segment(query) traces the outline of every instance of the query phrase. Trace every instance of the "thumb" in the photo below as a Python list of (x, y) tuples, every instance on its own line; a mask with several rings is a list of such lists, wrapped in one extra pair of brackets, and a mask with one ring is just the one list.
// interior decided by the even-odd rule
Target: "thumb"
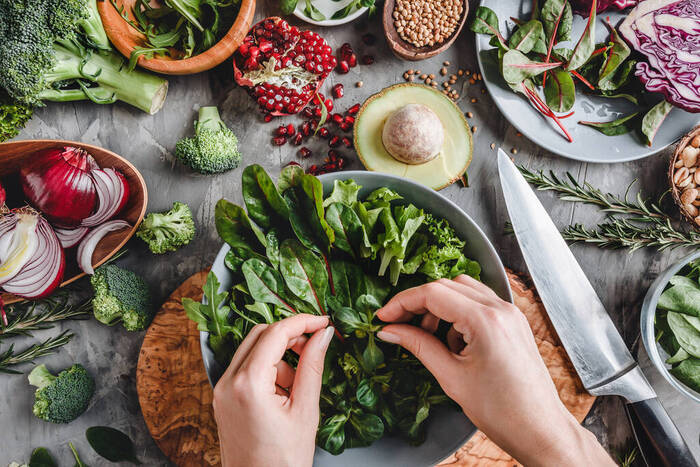
[(423, 329), (416, 326), (404, 324), (392, 324), (384, 326), (382, 330), (377, 333), (377, 337), (386, 342), (397, 344), (405, 348), (421, 361), (426, 368), (433, 374), (442, 386), (452, 373), (454, 375), (455, 367), (458, 363), (448, 348), (433, 335)]
[(326, 328), (316, 331), (310, 339), (306, 342), (300, 355), (290, 396), (293, 406), (298, 406), (305, 411), (309, 409), (318, 408), (322, 383), (322, 379), (325, 355), (335, 330), (331, 325)]

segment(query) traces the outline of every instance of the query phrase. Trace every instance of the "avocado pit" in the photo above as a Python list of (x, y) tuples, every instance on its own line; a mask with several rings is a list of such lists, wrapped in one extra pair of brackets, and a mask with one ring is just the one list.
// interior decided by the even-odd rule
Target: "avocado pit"
[(443, 125), (435, 112), (426, 105), (413, 103), (402, 106), (389, 115), (384, 124), (382, 131), (382, 143), (389, 154), (398, 161), (413, 165), (422, 164), (434, 159), (442, 149), (445, 137)]

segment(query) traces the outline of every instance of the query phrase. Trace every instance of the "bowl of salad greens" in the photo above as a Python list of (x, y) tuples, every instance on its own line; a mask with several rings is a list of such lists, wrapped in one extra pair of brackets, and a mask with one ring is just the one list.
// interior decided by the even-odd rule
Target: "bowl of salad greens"
[(643, 302), (641, 316), (641, 333), (645, 348), (651, 360), (660, 372), (674, 388), (697, 402), (700, 402), (700, 250), (686, 257), (659, 276), (651, 286)]
[[(215, 384), (248, 331), (257, 323), (272, 323), (298, 312), (329, 315), (337, 331), (327, 353), (320, 404), (321, 410), (315, 465), (434, 465), (458, 449), (476, 429), (418, 360), (398, 346), (379, 341), (375, 336), (383, 323), (375, 317), (375, 312), (399, 291), (440, 278), (468, 274), (488, 284), (501, 298), (513, 301), (505, 271), (493, 247), (476, 223), (452, 202), (431, 189), (410, 180), (374, 172), (341, 172), (316, 177), (305, 173), (299, 166), (286, 166), (275, 183), (260, 165), (249, 166), (242, 171), (242, 205), (222, 199), (215, 206), (215, 224), (225, 244), (216, 258), (204, 289), (203, 304), (183, 299), (187, 315), (199, 324), (204, 364), (211, 383)], [(436, 335), (444, 339), (448, 326), (443, 322)], [(285, 358), (293, 366), (297, 357), (291, 352)]]

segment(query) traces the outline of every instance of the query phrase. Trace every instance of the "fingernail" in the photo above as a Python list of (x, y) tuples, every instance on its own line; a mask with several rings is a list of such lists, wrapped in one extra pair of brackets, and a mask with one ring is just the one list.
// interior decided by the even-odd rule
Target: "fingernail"
[(400, 337), (397, 335), (383, 330), (376, 333), (377, 337), (382, 340), (389, 343), (395, 344), (399, 344), (400, 342)]
[(325, 350), (328, 346), (333, 337), (334, 331), (335, 331), (334, 327), (330, 326), (329, 326), (322, 331), (321, 343), (320, 341), (321, 348)]

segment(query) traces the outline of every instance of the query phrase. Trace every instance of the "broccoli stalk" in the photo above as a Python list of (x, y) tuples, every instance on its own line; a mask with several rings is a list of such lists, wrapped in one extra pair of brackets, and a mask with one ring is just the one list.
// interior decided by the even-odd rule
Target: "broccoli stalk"
[(3, 25), (0, 29), (0, 85), (12, 99), (31, 106), (40, 105), (44, 101), (60, 101), (91, 100), (97, 103), (110, 103), (120, 100), (152, 114), (162, 107), (167, 91), (167, 82), (161, 78), (143, 71), (129, 70), (125, 59), (111, 48), (97, 11), (96, 0), (0, 0), (0, 15), (3, 19)]
[(224, 172), (238, 167), (241, 159), (241, 155), (237, 148), (238, 141), (235, 135), (223, 122), (216, 107), (211, 106), (199, 108), (199, 120), (195, 122), (195, 136), (191, 138), (184, 138), (177, 142), (175, 150), (176, 156), (183, 164), (202, 174), (211, 174)]
[(190, 209), (186, 204), (179, 202), (175, 202), (171, 210), (164, 213), (150, 213), (145, 217), (136, 234), (141, 239), (146, 242), (152, 253), (159, 254), (176, 250), (180, 247), (189, 243), (195, 234), (195, 227)]
[(94, 381), (85, 368), (79, 364), (75, 364), (56, 375), (52, 375), (43, 363), (34, 368), (28, 376), (29, 383), (38, 388), (35, 393), (35, 402), (33, 406), (33, 414), (43, 420), (55, 423), (67, 423), (73, 420), (83, 413), (86, 409), (95, 389)]
[(127, 71), (124, 60), (115, 54), (90, 51), (77, 42), (67, 40), (54, 43), (54, 51), (57, 62), (53, 69), (44, 75), (47, 82), (56, 83), (77, 80), (78, 89), (63, 89), (59, 86), (46, 88), (38, 93), (38, 98), (43, 101), (64, 102), (89, 99), (98, 104), (107, 104), (122, 101), (151, 114), (155, 114), (163, 105), (167, 91), (167, 83), (157, 76), (137, 71)]

